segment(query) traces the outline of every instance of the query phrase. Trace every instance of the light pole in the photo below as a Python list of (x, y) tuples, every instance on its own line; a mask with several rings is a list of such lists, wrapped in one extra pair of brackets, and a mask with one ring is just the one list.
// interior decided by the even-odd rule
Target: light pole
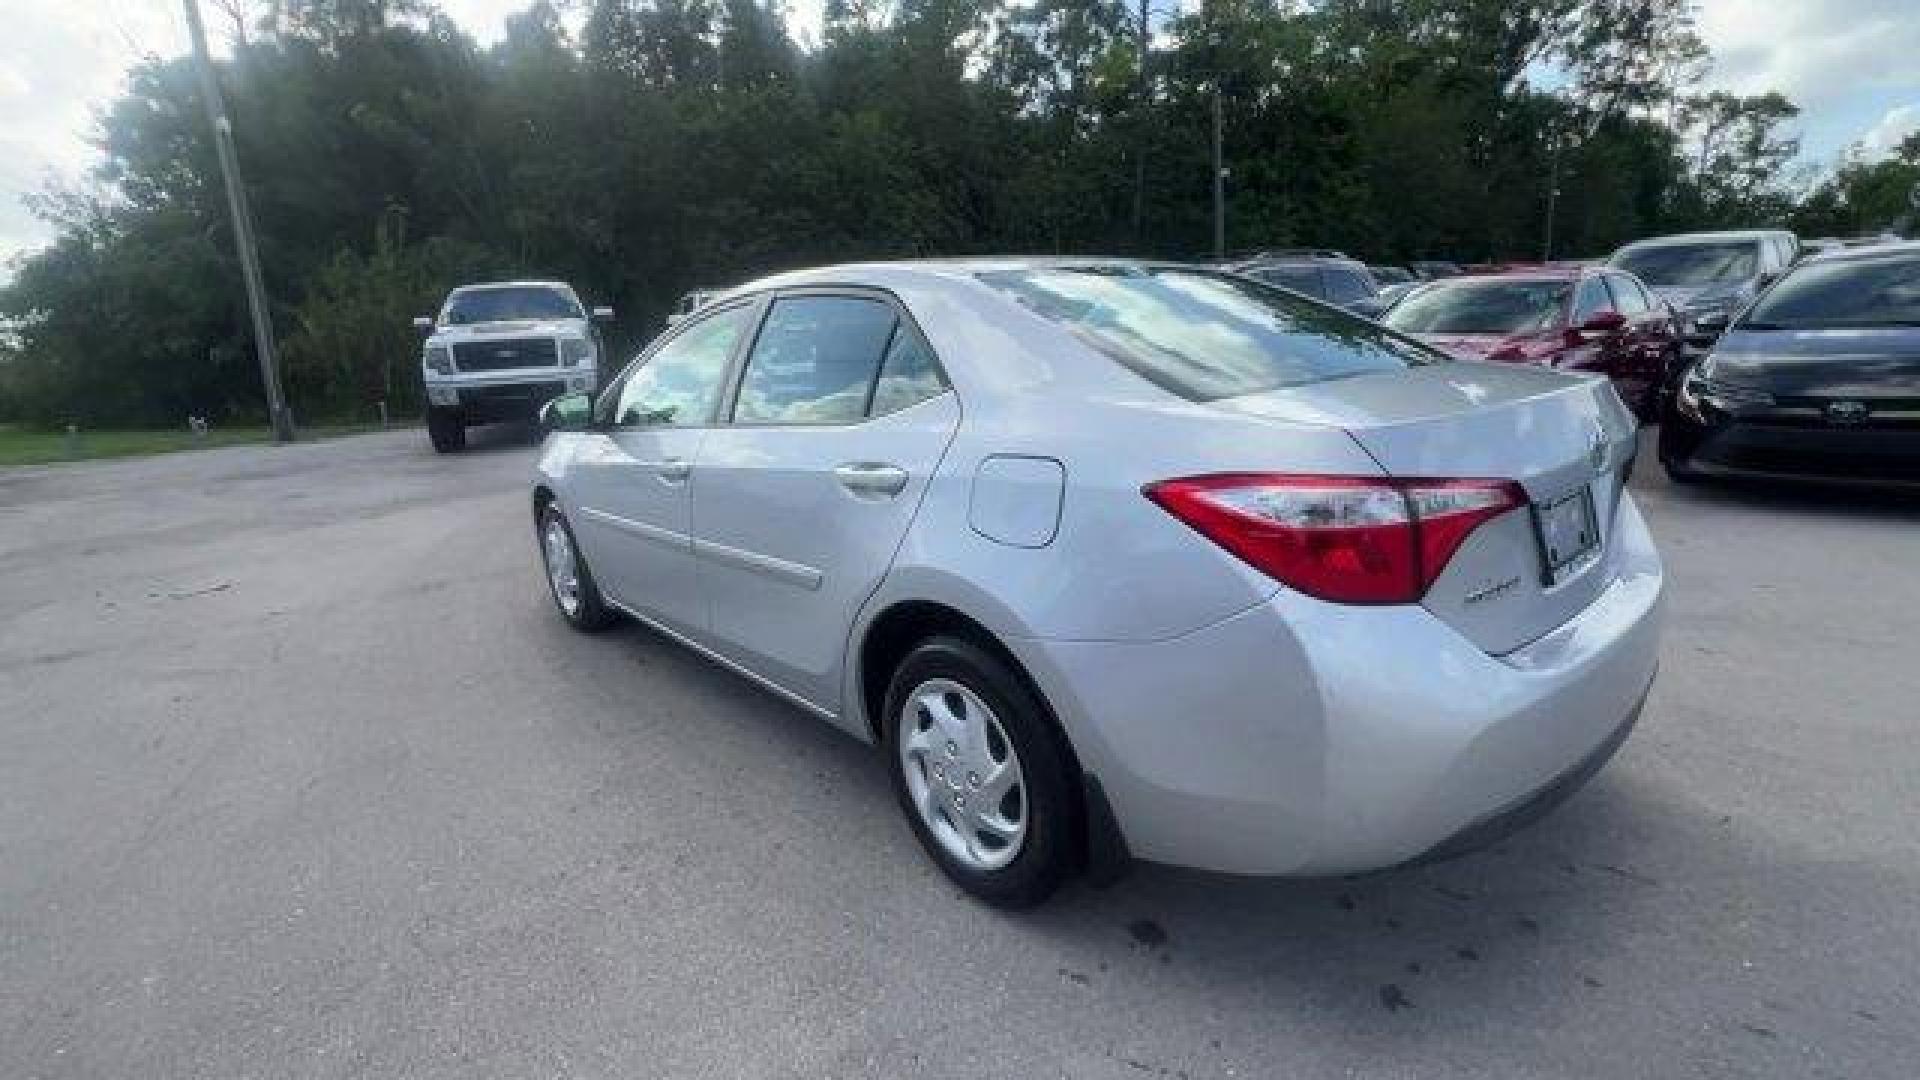
[(1550, 163), (1544, 231), (1542, 262), (1552, 262), (1555, 222), (1559, 189), (1559, 178), (1563, 132), (1558, 124), (1552, 130), (1552, 142), (1550, 148)]
[(1223, 161), (1223, 126), (1221, 92), (1219, 83), (1216, 78), (1212, 102), (1212, 139), (1213, 205), (1214, 210), (1213, 231), (1214, 256), (1216, 260), (1225, 260), (1225, 183), (1226, 171)]
[(227, 117), (208, 50), (197, 0), (182, 0), (199, 72), (203, 97), (224, 182), (252, 322), (253, 334), (273, 434), (276, 442), (292, 442), (294, 433), (291, 416), (285, 405), (279, 381), (272, 324), (264, 290), (248, 205), (233, 143), (231, 123)]

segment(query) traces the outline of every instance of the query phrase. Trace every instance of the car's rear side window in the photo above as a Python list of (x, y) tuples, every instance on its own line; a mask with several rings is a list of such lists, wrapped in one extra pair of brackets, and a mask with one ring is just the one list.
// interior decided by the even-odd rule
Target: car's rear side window
[(1191, 268), (1098, 265), (1051, 267), (983, 273), (979, 278), (1044, 317), (1062, 324), (1120, 364), (1181, 397), (1202, 401), (1435, 362), (1439, 357), (1371, 323), (1242, 277)]
[(840, 295), (801, 295), (775, 300), (749, 355), (733, 413), (734, 423), (763, 424), (850, 424), (865, 416), (868, 400), (898, 320), (892, 308), (882, 300)]

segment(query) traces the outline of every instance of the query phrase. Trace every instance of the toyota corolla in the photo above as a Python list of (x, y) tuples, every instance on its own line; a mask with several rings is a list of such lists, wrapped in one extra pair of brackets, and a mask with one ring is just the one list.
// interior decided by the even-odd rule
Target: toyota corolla
[(1605, 382), (1537, 367), (1451, 361), (1389, 330), (1248, 278), (1175, 264), (1027, 260), (842, 266), (773, 277), (728, 292), (674, 326), (593, 400), (579, 394), (553, 401), (530, 500), (549, 587), (561, 616), (583, 631), (631, 616), (881, 749), (901, 808), (927, 854), (962, 888), (993, 905), (1036, 904), (1076, 870), (1108, 874), (1131, 857), (1263, 876), (1340, 874), (1458, 853), (1510, 831), (1578, 788), (1628, 736), (1655, 673), (1663, 581), (1660, 559), (1625, 484), (1634, 457), (1634, 421)]

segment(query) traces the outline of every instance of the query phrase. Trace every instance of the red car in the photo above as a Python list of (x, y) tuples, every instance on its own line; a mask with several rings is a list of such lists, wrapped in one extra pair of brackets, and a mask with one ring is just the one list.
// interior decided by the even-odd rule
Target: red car
[(1663, 390), (1682, 357), (1683, 340), (1673, 311), (1630, 273), (1603, 266), (1539, 264), (1435, 281), (1416, 289), (1380, 317), (1380, 322), (1460, 358), (1541, 365), (1607, 374), (1625, 403), (1644, 421), (1657, 416)]

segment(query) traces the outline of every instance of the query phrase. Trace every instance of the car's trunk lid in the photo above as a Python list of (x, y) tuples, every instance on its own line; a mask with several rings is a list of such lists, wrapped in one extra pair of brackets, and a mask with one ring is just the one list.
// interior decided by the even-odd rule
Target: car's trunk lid
[[(1635, 424), (1607, 382), (1526, 366), (1455, 362), (1332, 380), (1221, 401), (1218, 405), (1245, 413), (1343, 427), (1390, 475), (1403, 478), (1486, 478), (1518, 481), (1532, 504), (1481, 525), (1455, 555), (1422, 601), (1430, 610), (1490, 653), (1505, 653), (1536, 639), (1580, 612), (1612, 579), (1615, 567), (1607, 542), (1635, 443)], [(1589, 549), (1576, 533), (1589, 519), (1596, 534)]]

